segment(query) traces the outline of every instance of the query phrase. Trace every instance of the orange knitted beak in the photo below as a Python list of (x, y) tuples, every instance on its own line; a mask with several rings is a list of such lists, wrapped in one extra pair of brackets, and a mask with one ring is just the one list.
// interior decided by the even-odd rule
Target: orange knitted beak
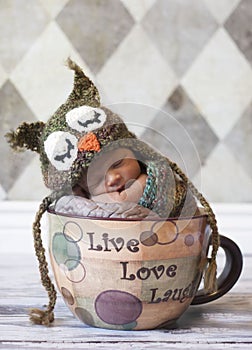
[(95, 134), (91, 132), (89, 132), (89, 133), (85, 135), (79, 140), (78, 145), (78, 150), (81, 151), (94, 151), (99, 152), (101, 148), (100, 149), (100, 144)]

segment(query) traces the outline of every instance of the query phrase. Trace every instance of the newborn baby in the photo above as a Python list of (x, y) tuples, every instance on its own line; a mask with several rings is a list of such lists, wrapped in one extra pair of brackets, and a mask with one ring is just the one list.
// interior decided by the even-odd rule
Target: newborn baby
[(147, 216), (158, 217), (158, 215), (150, 210), (138, 204), (139, 201), (142, 196), (146, 183), (147, 176), (144, 165), (136, 159), (135, 155), (130, 149), (124, 148), (120, 148), (105, 152), (94, 158), (88, 168), (84, 171), (82, 176), (78, 183), (73, 188), (73, 192), (74, 196), (65, 196), (59, 199), (54, 207), (57, 212), (86, 216), (105, 217), (136, 218), (143, 218)]
[(143, 193), (146, 183), (147, 175), (143, 172), (143, 168), (131, 150), (126, 148), (118, 148), (118, 149), (105, 152), (100, 156), (93, 159), (87, 171), (85, 171), (81, 179), (73, 189), (74, 195), (82, 196), (89, 198), (97, 202), (104, 202), (108, 203), (113, 202), (121, 202), (126, 201), (136, 203), (138, 203)]

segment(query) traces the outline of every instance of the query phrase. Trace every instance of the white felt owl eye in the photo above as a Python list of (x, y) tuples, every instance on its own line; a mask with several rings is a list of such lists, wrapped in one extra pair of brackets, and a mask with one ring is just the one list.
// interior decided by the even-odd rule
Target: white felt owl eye
[(100, 127), (104, 124), (106, 119), (106, 115), (104, 111), (103, 110), (99, 108), (95, 108), (87, 106), (82, 106), (73, 109), (69, 111), (66, 115), (66, 121), (67, 123), (71, 128), (80, 132), (88, 132)]
[(44, 144), (44, 148), (47, 156), (52, 165), (58, 170), (62, 171), (65, 170), (69, 170), (73, 162), (76, 158), (78, 149), (77, 148), (77, 143), (78, 141), (76, 137), (68, 132), (56, 131), (49, 135)]

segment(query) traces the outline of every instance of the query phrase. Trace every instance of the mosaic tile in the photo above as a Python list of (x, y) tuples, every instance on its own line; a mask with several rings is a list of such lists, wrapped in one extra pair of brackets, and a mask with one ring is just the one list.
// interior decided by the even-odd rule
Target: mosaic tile
[(234, 126), (230, 132), (225, 139), (225, 143), (234, 154), (239, 164), (241, 164), (252, 180), (252, 102), (243, 115)]
[(70, 0), (39, 0), (40, 3), (43, 7), (49, 14), (51, 18), (55, 18), (64, 7), (67, 3)]
[[(205, 162), (208, 156), (218, 142), (218, 139), (214, 132), (190, 100), (181, 87), (178, 87), (173, 93), (162, 108), (162, 113), (160, 113), (152, 120), (151, 127), (144, 133), (143, 138), (149, 142), (153, 143), (155, 147), (160, 149), (162, 152), (185, 168), (190, 177), (194, 175)], [(158, 129), (160, 133), (166, 136), (171, 145), (167, 150), (167, 143), (160, 143), (160, 134), (156, 132)]]
[(70, 93), (73, 81), (73, 73), (66, 67), (65, 62), (68, 56), (69, 56), (81, 65), (88, 75), (90, 72), (78, 54), (69, 42), (56, 23), (51, 23), (29, 51), (13, 72), (11, 76), (12, 81), (25, 99), (27, 103), (39, 120), (47, 120), (66, 99)]
[(18, 153), (14, 153), (10, 148), (4, 137), (4, 136), (10, 129), (14, 129), (23, 121), (34, 121), (35, 117), (27, 106), (22, 98), (11, 82), (7, 81), (0, 91), (0, 117), (1, 115), (0, 124), (0, 138), (2, 141), (0, 151), (1, 164), (0, 173), (0, 182), (4, 190), (8, 191), (12, 186), (21, 172), (29, 163), (33, 157), (32, 152)]
[(212, 36), (217, 27), (215, 20), (206, 7), (203, 2), (196, 0), (186, 1), (188, 0), (172, 0), (168, 2), (164, 0), (158, 0), (143, 19), (142, 23), (144, 28), (165, 58), (171, 65), (178, 75), (182, 75), (186, 71), (209, 38)]
[(136, 22), (139, 22), (147, 12), (154, 4), (156, 0), (143, 0), (139, 1), (131, 0), (121, 0), (125, 6), (130, 12), (134, 18)]
[(252, 98), (252, 70), (248, 63), (244, 58), (234, 43), (227, 34), (225, 30), (220, 29), (214, 36), (202, 52), (191, 68), (187, 73), (182, 80), (182, 85), (190, 97), (211, 126), (219, 138), (224, 138), (239, 118)]
[(128, 33), (134, 24), (134, 20), (127, 10), (120, 1), (107, 0), (91, 1), (71, 0), (68, 3), (58, 16), (57, 21), (68, 37), (76, 49), (87, 63), (93, 72), (98, 72), (105, 62), (112, 54)]
[[(176, 77), (171, 69), (166, 63), (151, 41), (140, 27), (136, 26), (120, 46), (114, 55), (104, 66), (97, 76), (98, 81), (105, 91), (111, 102), (115, 103), (122, 102), (129, 102), (142, 103), (157, 107), (163, 104), (167, 96), (172, 90), (177, 82)], [(131, 62), (130, 66), (127, 62)]]
[(207, 160), (206, 165), (202, 168), (200, 173), (193, 179), (194, 183), (210, 202), (214, 201), (217, 202), (241, 202), (252, 201), (252, 180), (239, 164), (233, 155), (223, 143), (219, 143)]
[(17, 1), (13, 0), (0, 0), (0, 30), (1, 34), (0, 47), (0, 60), (7, 73), (11, 71), (45, 28), (49, 21), (49, 17), (38, 1), (31, 1), (21, 0)]
[(25, 198), (27, 200), (37, 201), (41, 201), (44, 197), (48, 195), (50, 191), (46, 188), (43, 182), (40, 168), (40, 164), (38, 155), (37, 154), (29, 164), (17, 178), (13, 185), (8, 192), (8, 200), (21, 200)]
[(225, 27), (228, 32), (231, 36), (239, 48), (252, 65), (252, 25), (251, 27), (252, 19), (252, 5), (250, 0), (242, 0), (239, 4), (235, 10), (225, 23)]
[(218, 22), (219, 24), (223, 23), (234, 10), (241, 0), (204, 0), (204, 2), (207, 6), (210, 11)]

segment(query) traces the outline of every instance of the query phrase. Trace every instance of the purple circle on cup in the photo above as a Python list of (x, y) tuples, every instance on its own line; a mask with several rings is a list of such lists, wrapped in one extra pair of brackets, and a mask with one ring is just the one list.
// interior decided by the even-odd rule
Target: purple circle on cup
[(194, 243), (194, 236), (190, 234), (189, 234), (185, 237), (184, 242), (187, 247), (188, 245), (188, 247), (193, 245)]
[(98, 295), (95, 301), (95, 309), (98, 316), (101, 320), (109, 324), (118, 325), (123, 325), (131, 323), (135, 321), (139, 317), (142, 312), (142, 302), (135, 296), (129, 293), (123, 291), (115, 290), (108, 290), (103, 292)]

